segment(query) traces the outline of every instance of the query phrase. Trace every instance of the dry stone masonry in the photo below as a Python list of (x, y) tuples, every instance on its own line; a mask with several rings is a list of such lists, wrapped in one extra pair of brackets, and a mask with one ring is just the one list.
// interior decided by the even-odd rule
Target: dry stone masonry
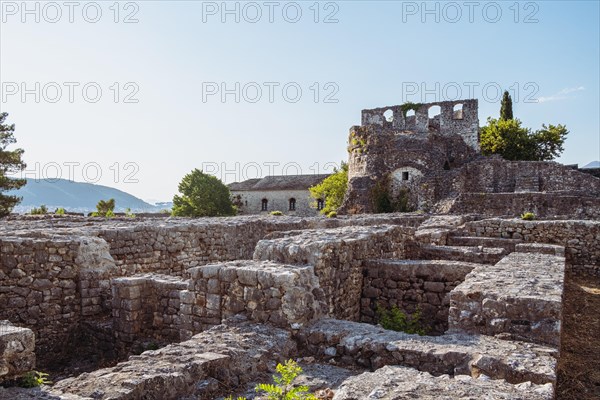
[[(494, 218), (484, 219), (477, 215), (433, 216), (418, 214), (386, 214), (338, 218), (258, 217), (189, 220), (173, 219), (102, 220), (79, 218), (12, 218), (0, 227), (1, 264), (0, 273), (0, 317), (10, 322), (0, 326), (0, 380), (8, 381), (38, 367), (50, 369), (73, 361), (79, 355), (106, 363), (102, 355), (112, 354), (112, 366), (58, 380), (53, 386), (30, 392), (14, 388), (0, 389), (0, 397), (72, 399), (212, 398), (245, 392), (255, 384), (268, 381), (276, 362), (299, 357), (312, 360), (310, 365), (333, 364), (345, 371), (334, 396), (339, 399), (366, 398), (450, 397), (455, 392), (475, 397), (487, 391), (497, 398), (551, 398), (555, 383), (562, 321), (561, 300), (565, 268), (595, 272), (598, 261), (598, 222), (577, 220), (527, 221)], [(395, 305), (409, 313), (419, 309), (430, 330), (425, 337), (390, 331), (377, 325), (376, 305), (385, 308)]]

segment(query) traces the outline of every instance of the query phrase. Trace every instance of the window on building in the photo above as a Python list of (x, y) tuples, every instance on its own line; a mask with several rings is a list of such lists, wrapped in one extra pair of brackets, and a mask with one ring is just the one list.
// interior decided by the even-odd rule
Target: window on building
[(295, 211), (296, 207), (296, 199), (294, 198), (290, 198), (289, 201), (289, 211)]
[(267, 211), (268, 209), (268, 200), (266, 199), (262, 199), (261, 206), (261, 211)]
[(324, 200), (322, 199), (317, 199), (317, 210), (322, 210), (324, 207)]
[(402, 171), (402, 180), (404, 181), (409, 180), (409, 173), (408, 171), (404, 171), (403, 173)]

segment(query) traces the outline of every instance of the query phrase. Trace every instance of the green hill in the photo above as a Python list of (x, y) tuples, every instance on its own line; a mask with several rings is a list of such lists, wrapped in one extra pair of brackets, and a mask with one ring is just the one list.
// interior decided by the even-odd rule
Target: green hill
[(38, 207), (44, 203), (50, 211), (61, 206), (68, 211), (76, 211), (80, 212), (95, 210), (99, 200), (107, 200), (114, 197), (116, 205), (115, 212), (123, 211), (128, 208), (135, 212), (145, 211), (149, 212), (158, 211), (156, 207), (132, 195), (120, 190), (106, 186), (72, 181), (62, 179), (42, 180), (28, 179), (28, 183), (22, 189), (6, 192), (10, 195), (14, 194), (22, 197), (23, 201), (15, 208), (14, 212), (28, 212), (33, 206)]

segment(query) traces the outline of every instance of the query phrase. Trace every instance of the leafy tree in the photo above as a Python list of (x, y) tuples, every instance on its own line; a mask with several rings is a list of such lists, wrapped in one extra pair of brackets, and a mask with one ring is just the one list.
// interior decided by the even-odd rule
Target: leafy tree
[(564, 142), (569, 132), (568, 131), (565, 126), (560, 124), (556, 126), (550, 124), (547, 126), (543, 123), (542, 129), (538, 130), (532, 134), (532, 140), (535, 146), (537, 160), (544, 161), (552, 160), (560, 155), (564, 150)]
[(109, 218), (114, 216), (115, 200), (111, 198), (108, 201), (102, 200), (99, 201), (96, 206), (97, 210), (96, 212), (92, 214), (92, 216), (109, 217)]
[(311, 197), (316, 200), (312, 205), (316, 209), (318, 200), (324, 200), (324, 206), (320, 213), (326, 215), (333, 211), (336, 211), (342, 204), (347, 187), (348, 179), (348, 164), (342, 161), (340, 169), (335, 169), (333, 174), (323, 180), (321, 183), (311, 187), (309, 189)]
[(568, 131), (564, 125), (543, 125), (541, 130), (533, 132), (528, 128), (523, 127), (521, 121), (517, 119), (499, 120), (488, 118), (488, 124), (481, 128), (480, 137), (480, 144), (481, 150), (484, 155), (498, 154), (508, 160), (545, 161), (551, 160), (559, 156), (564, 149), (563, 145), (567, 135)]
[(501, 102), (500, 117), (501, 120), (509, 120), (513, 119), (512, 100), (510, 95), (508, 91), (505, 91)]
[(17, 149), (10, 151), (6, 150), (7, 146), (16, 142), (16, 140), (13, 135), (15, 128), (15, 124), (9, 125), (4, 123), (8, 115), (7, 113), (0, 113), (0, 217), (8, 215), (16, 204), (23, 200), (17, 196), (13, 196), (3, 195), (2, 192), (20, 188), (28, 182), (24, 179), (17, 179), (8, 177), (7, 175), (25, 170), (26, 165), (22, 160), (22, 155), (25, 151), (21, 149)]
[(529, 137), (529, 130), (522, 126), (521, 120), (516, 119), (500, 120), (489, 118), (487, 126), (482, 127), (480, 133), (480, 145), (482, 153), (486, 155), (498, 154), (508, 160), (533, 160), (533, 156), (534, 150), (532, 144), (533, 144)]
[(235, 215), (236, 211), (230, 197), (230, 193), (228, 187), (217, 178), (211, 175), (203, 173), (201, 170), (195, 169), (185, 176), (179, 184), (178, 188), (180, 195), (174, 195), (173, 202), (172, 215), (177, 216), (195, 217), (218, 216), (226, 216)]

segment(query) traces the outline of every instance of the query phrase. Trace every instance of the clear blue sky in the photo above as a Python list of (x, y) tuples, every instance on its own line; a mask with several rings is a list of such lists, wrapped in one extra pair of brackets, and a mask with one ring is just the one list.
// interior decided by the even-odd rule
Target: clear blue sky
[[(29, 14), (19, 2), (3, 2), (0, 32), (0, 80), (2, 84), (1, 108), (17, 126), (16, 137), (29, 165), (28, 176), (54, 177), (60, 169), (61, 177), (109, 185), (149, 200), (171, 200), (181, 177), (195, 167), (219, 165), (216, 175), (228, 182), (270, 172), (280, 174), (288, 162), (287, 173), (296, 173), (295, 163), (306, 173), (327, 172), (328, 164), (345, 159), (348, 128), (360, 123), (360, 109), (404, 103), (453, 99), (459, 87), (463, 98), (478, 97), (480, 125), (499, 112), (496, 88), (512, 88), (515, 115), (534, 130), (543, 123), (566, 124), (570, 132), (561, 162), (585, 164), (600, 158), (599, 7), (598, 1), (477, 2), (471, 8), (463, 2), (431, 2), (427, 3), (391, 1), (283, 2), (227, 2), (230, 13), (223, 12), (222, 2), (176, 1), (141, 1), (119, 4), (118, 12), (111, 1), (95, 3), (81, 2), (71, 10), (58, 1), (59, 8), (43, 2), (28, 2)], [(220, 93), (209, 95), (224, 83), (231, 91), (222, 102)], [(239, 81), (239, 102), (235, 102), (236, 85)], [(303, 91), (295, 103), (297, 87)], [(263, 95), (257, 100), (257, 86)], [(56, 101), (59, 88), (63, 97)]]

